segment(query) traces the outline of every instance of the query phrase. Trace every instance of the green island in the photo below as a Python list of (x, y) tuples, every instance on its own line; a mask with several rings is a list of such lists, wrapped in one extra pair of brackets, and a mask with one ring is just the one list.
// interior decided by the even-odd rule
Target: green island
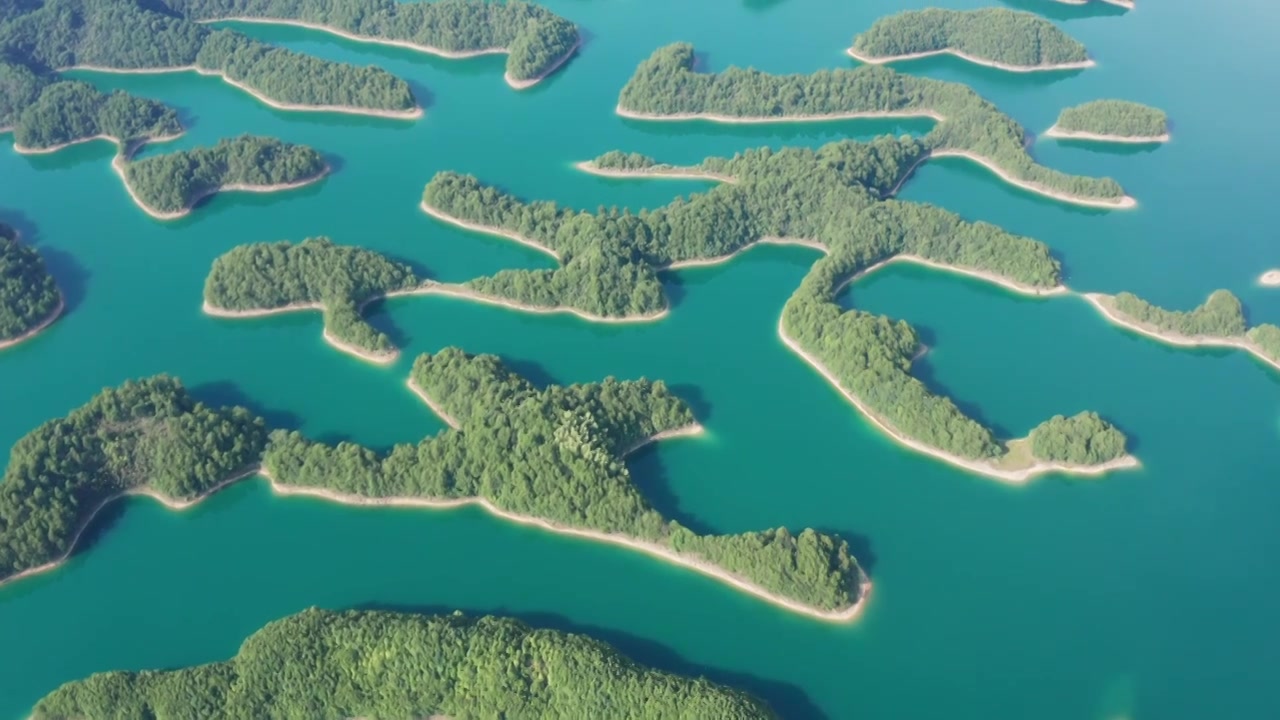
[[(50, 85), (61, 81), (56, 71), (79, 68), (108, 72), (143, 73), (190, 71), (219, 76), (226, 82), (279, 109), (345, 112), (400, 118), (415, 118), (422, 112), (406, 82), (379, 68), (337, 63), (266, 44), (230, 30), (214, 30), (144, 0), (48, 0), (42, 3), (18, 3), (0, 24), (0, 56), (6, 66), (21, 66)], [(19, 110), (37, 98), (6, 87), (6, 105)], [(22, 74), (21, 68), (5, 67), (5, 75)]]
[(580, 45), (579, 32), (574, 24), (539, 5), (517, 0), (502, 3), (483, 0), (439, 0), (406, 4), (395, 0), (328, 0), (301, 3), (296, 0), (164, 0), (168, 6), (187, 16), (207, 21), (223, 20), (292, 25), (323, 31), (352, 40), (390, 45), (452, 58), (498, 53), (507, 53), (506, 82), (517, 89), (527, 88), (552, 73), (568, 60)]
[(139, 207), (154, 218), (165, 220), (183, 217), (202, 199), (222, 191), (275, 192), (297, 188), (318, 181), (330, 171), (322, 155), (310, 147), (283, 142), (274, 138), (243, 135), (233, 139), (224, 139), (214, 146), (181, 151), (130, 161), (125, 154), (119, 154), (113, 164), (124, 180), (130, 196)]
[(64, 304), (60, 291), (45, 266), (44, 260), (36, 250), (19, 242), (18, 232), (6, 224), (0, 222), (0, 349), (7, 348), (33, 337), (53, 323), (63, 311)]
[(640, 666), (605, 643), (582, 635), (530, 627), (515, 619), (493, 616), (467, 617), (460, 613), (429, 616), (377, 611), (331, 611), (312, 608), (269, 624), (248, 637), (232, 660), (173, 670), (99, 673), (64, 685), (37, 702), (31, 720), (69, 720), (73, 718), (150, 718), (154, 720), (242, 718), (560, 718), (765, 720), (776, 717), (768, 706), (741, 691)]
[(1229, 347), (1244, 349), (1271, 366), (1280, 369), (1280, 328), (1272, 324), (1262, 324), (1249, 328), (1245, 318), (1243, 306), (1237, 297), (1227, 290), (1217, 290), (1200, 306), (1190, 311), (1174, 311), (1161, 308), (1127, 292), (1115, 295), (1087, 294), (1083, 297), (1113, 323), (1160, 341), (1177, 346)]
[(1033, 13), (997, 8), (987, 8), (964, 11), (936, 8), (909, 10), (879, 19), (864, 32), (855, 37), (848, 54), (861, 62), (878, 64), (948, 54), (976, 64), (1014, 72), (1083, 69), (1094, 65), (1084, 45), (1072, 38), (1050, 21)]
[[(756, 243), (801, 244), (825, 251), (784, 309), (779, 330), (788, 346), (817, 368), (881, 429), (904, 445), (957, 466), (999, 479), (1018, 483), (1043, 472), (1094, 474), (1138, 464), (1120, 445), (1114, 455), (1082, 464), (1053, 455), (1039, 455), (1026, 439), (1002, 443), (948, 399), (933, 394), (909, 372), (920, 343), (908, 325), (856, 311), (843, 312), (835, 297), (849, 281), (892, 261), (914, 262), (984, 280), (1027, 295), (1063, 294), (1059, 266), (1044, 245), (985, 223), (970, 223), (945, 210), (927, 205), (887, 200), (929, 150), (914, 138), (883, 136), (869, 143), (838, 141), (814, 150), (799, 148), (749, 150), (729, 158), (709, 158), (693, 168), (675, 168), (638, 155), (611, 152), (591, 162), (591, 168), (620, 169), (628, 174), (708, 173), (732, 180), (655, 210), (579, 212), (548, 202), (524, 202), (468, 176), (445, 172), (434, 177), (424, 191), (424, 208), (440, 220), (544, 248), (562, 261), (556, 270), (509, 270), (465, 284), (477, 293), (500, 296), (520, 306), (577, 309), (581, 314), (639, 321), (661, 316), (667, 307), (657, 272), (723, 262)], [(1086, 423), (1053, 426), (1052, 432), (1080, 432)], [(1095, 446), (1116, 446), (1100, 439)]]
[(1074, 176), (1039, 165), (1027, 151), (1028, 136), (1020, 125), (966, 85), (898, 73), (884, 66), (866, 65), (851, 69), (823, 70), (810, 75), (772, 75), (736, 66), (715, 74), (694, 72), (694, 47), (683, 42), (660, 48), (640, 65), (621, 92), (617, 112), (624, 117), (646, 120), (682, 120), (701, 119), (736, 123), (805, 121), (884, 117), (928, 117), (937, 121), (936, 127), (922, 139), (930, 157), (960, 156), (982, 165), (1003, 180), (1025, 190), (1068, 203), (1112, 209), (1137, 205), (1113, 179)]
[(1050, 137), (1124, 143), (1156, 143), (1167, 142), (1170, 138), (1167, 115), (1159, 109), (1133, 102), (1120, 100), (1096, 100), (1063, 110), (1054, 125), (1045, 134)]
[(156, 101), (136, 97), (120, 91), (102, 93), (90, 84), (78, 81), (60, 81), (33, 73), (28, 68), (0, 63), (0, 88), (8, 89), (0, 99), (0, 126), (12, 128), (17, 152), (29, 154), (53, 152), (73, 144), (100, 139), (111, 140), (121, 147), (133, 147), (147, 141), (161, 141), (178, 137), (184, 131), (176, 111)]
[(699, 572), (789, 610), (826, 620), (849, 621), (859, 612), (870, 584), (842, 538), (809, 529), (794, 535), (783, 528), (732, 535), (700, 535), (662, 516), (646, 502), (632, 481), (623, 458), (640, 447), (661, 439), (702, 432), (687, 405), (660, 382), (606, 380), (600, 383), (538, 389), (490, 355), (475, 356), (451, 348), (416, 359), (408, 385), (451, 427), (433, 438), (397, 446), (384, 456), (352, 443), (322, 444), (281, 429), (268, 433), (262, 420), (243, 408), (211, 409), (193, 400), (178, 381), (162, 376), (106, 390), (67, 417), (49, 421), (15, 443), (0, 491), (0, 578), (11, 580), (54, 568), (73, 551), (77, 538), (100, 508), (121, 495), (147, 494), (178, 510), (228, 484), (259, 471), (279, 494), (313, 496), (347, 504), (447, 508), (476, 504), (504, 519), (563, 534), (622, 545)]
[(339, 349), (376, 363), (388, 363), (398, 358), (398, 351), (387, 336), (369, 325), (360, 314), (369, 302), (394, 294), (409, 291), (423, 284), (409, 266), (389, 260), (377, 253), (357, 247), (336, 245), (326, 238), (312, 238), (296, 244), (285, 241), (237, 246), (214, 261), (204, 289), (204, 312), (221, 317), (253, 317), (301, 310), (318, 309), (323, 311), (325, 339)]

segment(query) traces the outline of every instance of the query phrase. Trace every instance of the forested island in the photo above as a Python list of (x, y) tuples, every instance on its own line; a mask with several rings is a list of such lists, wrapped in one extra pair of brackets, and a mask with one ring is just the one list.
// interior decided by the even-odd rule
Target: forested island
[(1167, 115), (1159, 109), (1132, 102), (1120, 100), (1097, 100), (1063, 110), (1052, 128), (1046, 132), (1047, 136), (1060, 138), (1131, 143), (1150, 143), (1167, 142), (1170, 138)]
[(909, 10), (879, 19), (866, 31), (855, 37), (848, 54), (860, 61), (877, 64), (950, 53), (969, 62), (1014, 72), (1079, 69), (1093, 65), (1084, 46), (1048, 20), (1032, 13), (998, 8), (959, 10), (929, 8), (922, 10)]
[(61, 294), (54, 280), (47, 270), (43, 259), (37, 251), (21, 243), (17, 232), (6, 224), (0, 222), (0, 350), (31, 338), (54, 322), (61, 313), (64, 306)]
[(436, 0), (432, 2), (408, 3), (395, 0), (326, 0), (322, 2), (299, 2), (295, 0), (163, 0), (168, 7), (189, 17), (206, 21), (226, 20), (295, 25), (328, 32), (348, 39), (403, 47), (446, 57), (462, 57), (494, 53), (507, 53), (506, 82), (519, 89), (531, 86), (565, 63), (580, 44), (577, 26), (541, 6), (520, 0), (493, 2), (486, 0)]
[(1262, 324), (1249, 328), (1246, 321), (1242, 304), (1236, 296), (1227, 290), (1217, 290), (1200, 306), (1190, 311), (1172, 311), (1154, 305), (1130, 293), (1120, 293), (1116, 295), (1088, 294), (1084, 297), (1114, 323), (1169, 344), (1181, 346), (1208, 346), (1233, 347), (1246, 350), (1273, 367), (1280, 369), (1280, 328), (1272, 324)]
[[(212, 30), (178, 13), (173, 7), (141, 0), (47, 0), (42, 3), (20, 3), (0, 21), (0, 58), (50, 82), (58, 82), (51, 70), (83, 68), (117, 72), (167, 72), (188, 70), (217, 75), (276, 108), (299, 110), (324, 110), (396, 117), (417, 117), (422, 113), (407, 83), (379, 68), (338, 63), (274, 47), (229, 30)], [(6, 88), (7, 104), (21, 109), (34, 100), (28, 91)]]
[(71, 720), (75, 718), (149, 718), (153, 720), (259, 718), (558, 718), (767, 720), (776, 717), (766, 704), (738, 690), (645, 668), (604, 643), (584, 635), (532, 628), (514, 619), (493, 616), (469, 617), (460, 614), (428, 616), (375, 611), (328, 611), (313, 608), (271, 623), (246, 639), (232, 660), (173, 670), (99, 673), (64, 685), (38, 702), (31, 720)]
[(823, 70), (810, 75), (770, 75), (753, 69), (731, 68), (716, 74), (694, 72), (694, 48), (681, 42), (661, 48), (641, 64), (621, 92), (617, 112), (626, 117), (651, 120), (707, 119), (728, 122), (804, 121), (864, 117), (930, 117), (939, 123), (922, 141), (930, 157), (961, 156), (983, 165), (1007, 182), (1036, 193), (1069, 203), (1106, 208), (1128, 208), (1136, 204), (1113, 179), (1069, 175), (1038, 164), (1025, 149), (1029, 140), (1023, 128), (965, 85), (902, 74), (882, 66), (866, 65), (853, 69)]
[(298, 310), (318, 309), (324, 312), (324, 338), (338, 348), (374, 362), (385, 363), (393, 361), (399, 353), (387, 336), (367, 323), (360, 313), (370, 301), (420, 286), (422, 282), (408, 265), (390, 260), (375, 252), (356, 247), (336, 245), (326, 238), (312, 238), (296, 244), (285, 241), (238, 246), (215, 260), (204, 287), (204, 311), (222, 317), (251, 317)]
[[(560, 258), (562, 266), (554, 270), (511, 270), (467, 283), (469, 288), (525, 304), (577, 308), (590, 313), (619, 318), (648, 318), (667, 307), (657, 275), (660, 270), (720, 262), (760, 241), (810, 245), (829, 254), (817, 264), (785, 308), (780, 329), (789, 345), (821, 370), (885, 431), (914, 449), (988, 476), (1017, 481), (1048, 471), (1094, 473), (1137, 464), (1122, 451), (1099, 462), (1079, 462), (1053, 454), (1035, 455), (1028, 440), (1003, 443), (945, 398), (933, 395), (908, 371), (920, 343), (908, 325), (856, 311), (843, 312), (834, 297), (850, 279), (892, 261), (910, 261), (968, 275), (1023, 293), (1036, 295), (1062, 293), (1058, 265), (1044, 245), (984, 223), (971, 223), (934, 206), (887, 200), (928, 152), (927, 144), (913, 138), (884, 136), (869, 143), (840, 141), (818, 148), (757, 149), (679, 170), (717, 175), (732, 180), (655, 210), (579, 212), (548, 202), (524, 202), (464, 174), (440, 173), (425, 188), (423, 204), (439, 218), (543, 247)], [(595, 164), (626, 168), (637, 174), (661, 165), (650, 158), (619, 153), (598, 157)], [(1082, 421), (1044, 427), (1041, 437), (1070, 432), (1078, 437), (1090, 426)], [(1087, 447), (1115, 446), (1101, 437)]]
[(478, 504), (501, 518), (559, 533), (628, 547), (694, 570), (787, 609), (825, 620), (846, 621), (854, 618), (870, 585), (844, 539), (808, 528), (795, 536), (784, 528), (730, 535), (700, 535), (662, 516), (639, 494), (623, 458), (652, 441), (701, 432), (687, 404), (659, 382), (606, 380), (600, 383), (538, 389), (490, 355), (472, 356), (451, 348), (417, 358), (408, 385), (452, 427), (416, 444), (401, 444), (382, 455), (353, 443), (323, 444), (286, 430), (267, 431), (262, 420), (243, 408), (210, 408), (194, 400), (176, 379), (160, 376), (106, 390), (68, 416), (45, 423), (15, 443), (0, 491), (0, 580), (11, 580), (53, 568), (71, 553), (81, 532), (102, 506), (125, 494), (148, 494), (174, 508), (187, 507), (221, 487), (261, 470), (277, 493), (315, 496), (352, 505), (397, 505), (444, 508)]
[(274, 138), (243, 135), (237, 138), (224, 140), (210, 148), (197, 148), (131, 161), (123, 154), (118, 155), (114, 165), (121, 174), (132, 198), (145, 212), (158, 219), (172, 219), (186, 216), (201, 199), (222, 191), (275, 192), (297, 188), (319, 180), (330, 170), (321, 155), (310, 147), (283, 142)]
[(0, 126), (12, 126), (16, 151), (23, 153), (53, 152), (69, 145), (96, 139), (108, 139), (122, 147), (134, 147), (144, 142), (175, 138), (184, 131), (175, 110), (155, 101), (136, 97), (120, 91), (102, 93), (88, 83), (77, 81), (61, 81), (38, 75), (21, 66), (0, 63), (0, 92), (5, 91), (7, 112), (0, 112)]

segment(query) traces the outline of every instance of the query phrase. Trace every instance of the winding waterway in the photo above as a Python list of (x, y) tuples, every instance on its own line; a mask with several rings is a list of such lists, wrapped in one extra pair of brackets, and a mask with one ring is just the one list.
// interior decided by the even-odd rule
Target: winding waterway
[[(44, 252), (67, 299), (67, 313), (42, 336), (0, 353), (0, 448), (123, 379), (169, 371), (209, 401), (247, 403), (274, 422), (322, 439), (348, 438), (377, 447), (415, 440), (444, 427), (404, 386), (414, 356), (450, 345), (499, 354), (543, 382), (592, 381), (606, 376), (662, 378), (691, 401), (707, 433), (639, 451), (631, 469), (660, 510), (701, 532), (813, 526), (849, 537), (876, 585), (865, 612), (853, 624), (833, 625), (783, 611), (708, 578), (639, 554), (505, 523), (473, 508), (446, 511), (352, 508), (272, 495), (264, 482), (246, 481), (181, 514), (141, 497), (112, 505), (65, 568), (0, 588), (0, 718), (19, 718), (58, 684), (99, 670), (170, 667), (225, 659), (262, 624), (311, 605), (495, 612), (598, 636), (644, 662), (741, 686), (769, 700), (785, 717), (1091, 720), (1279, 717), (1279, 583), (1280, 511), (1280, 374), (1241, 351), (1175, 349), (1111, 326), (1080, 297), (1025, 298), (975, 281), (900, 262), (846, 289), (845, 302), (913, 322), (930, 349), (915, 371), (1006, 437), (1019, 437), (1050, 415), (1095, 409), (1126, 431), (1142, 468), (1093, 479), (1041, 478), (1021, 488), (966, 474), (891, 443), (783, 345), (775, 332), (781, 306), (819, 253), (799, 247), (756, 247), (726, 265), (668, 274), (672, 313), (657, 323), (603, 326), (560, 315), (531, 315), (439, 296), (392, 298), (371, 315), (403, 350), (395, 364), (373, 367), (325, 344), (318, 312), (231, 321), (201, 314), (201, 285), (213, 259), (239, 243), (323, 235), (393, 254), (450, 283), (512, 267), (553, 267), (553, 259), (515, 243), (449, 228), (418, 210), (421, 188), (438, 169), (472, 173), (524, 196), (583, 206), (655, 207), (708, 183), (606, 179), (572, 167), (610, 149), (642, 152), (677, 165), (757, 146), (809, 145), (888, 132), (927, 133), (930, 122), (858, 121), (752, 127), (627, 121), (613, 115), (618, 92), (640, 60), (669, 41), (693, 41), (710, 71), (741, 63), (777, 73), (850, 66), (849, 39), (901, 3), (824, 0), (550, 0), (549, 7), (587, 29), (579, 56), (537, 87), (516, 93), (503, 80), (503, 56), (451, 61), (287, 27), (240, 26), (253, 36), (328, 58), (380, 65), (412, 82), (427, 114), (414, 122), (271, 110), (214, 77), (76, 74), (105, 89), (121, 88), (180, 107), (189, 133), (143, 156), (250, 132), (316, 146), (336, 171), (317, 185), (275, 195), (220, 194), (180, 221), (155, 222), (133, 205), (109, 165), (116, 148), (105, 141), (29, 158), (0, 146), (0, 216)], [(1252, 323), (1280, 321), (1280, 291), (1257, 286), (1258, 273), (1280, 264), (1280, 204), (1273, 199), (1280, 113), (1280, 56), (1272, 34), (1280, 13), (1272, 3), (1143, 3), (1134, 11), (1023, 0), (1009, 6), (1042, 10), (1087, 45), (1098, 66), (1078, 73), (1009, 74), (944, 57), (899, 64), (899, 70), (968, 83), (1034, 132), (1049, 128), (1062, 107), (1111, 96), (1163, 107), (1174, 121), (1170, 144), (1126, 149), (1040, 138), (1034, 154), (1062, 171), (1117, 177), (1139, 206), (1126, 212), (1073, 208), (1017, 191), (962, 158), (926, 162), (901, 193), (1046, 241), (1064, 262), (1066, 284), (1082, 292), (1132, 291), (1162, 306), (1190, 309), (1218, 287), (1240, 295)], [(946, 7), (980, 7), (978, 0), (943, 0)]]

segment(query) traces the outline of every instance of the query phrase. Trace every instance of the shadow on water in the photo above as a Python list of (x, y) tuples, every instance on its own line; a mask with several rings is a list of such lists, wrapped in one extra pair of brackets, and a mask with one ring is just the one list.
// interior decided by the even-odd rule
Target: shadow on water
[(1057, 138), (1041, 138), (1046, 142), (1052, 141), (1063, 147), (1099, 155), (1121, 156), (1122, 157), (1148, 154), (1160, 149), (1164, 143), (1157, 142), (1143, 143), (1126, 143), (1102, 142), (1079, 139)]
[(688, 403), (697, 421), (706, 426), (713, 415), (713, 406), (699, 386), (686, 383), (668, 385), (670, 390)]
[[(629, 129), (656, 137), (676, 137), (705, 134), (714, 129), (717, 138), (721, 136), (741, 139), (747, 142), (759, 140), (745, 147), (768, 146), (776, 150), (795, 145), (814, 147), (841, 140), (854, 140), (867, 141), (883, 135), (923, 137), (931, 131), (937, 122), (927, 118), (876, 119), (872, 118), (833, 120), (812, 122), (720, 123), (698, 119), (676, 122), (620, 118)], [(658, 157), (659, 162), (680, 162), (679, 158)], [(704, 158), (700, 157), (685, 162), (692, 163)]]
[[(1013, 72), (977, 64), (949, 54), (945, 54), (911, 60), (891, 63), (890, 67), (896, 71), (916, 75), (932, 75), (939, 72), (960, 73), (989, 85), (1022, 89), (1033, 89), (1046, 88), (1063, 81), (1075, 78), (1085, 72), (1085, 69), (1063, 70), (1050, 70), (1030, 72)], [(1049, 0), (1040, 0), (1045, 4)]]
[[(747, 673), (728, 671), (686, 660), (671, 648), (656, 641), (620, 630), (576, 622), (561, 614), (541, 612), (513, 612), (500, 607), (491, 610), (463, 612), (471, 616), (491, 614), (514, 618), (533, 627), (583, 635), (605, 642), (639, 664), (688, 677), (703, 677), (715, 683), (745, 691), (769, 704), (780, 716), (793, 720), (827, 720), (828, 716), (820, 710), (800, 687)], [(350, 609), (430, 615), (447, 615), (455, 610), (444, 606), (420, 606), (371, 602), (357, 605)]]
[(1007, 5), (1014, 9), (1035, 13), (1054, 20), (1070, 20), (1119, 16), (1127, 13), (1127, 9), (1099, 0), (1091, 0), (1084, 4), (1076, 5), (1048, 0), (1001, 0)]
[[(981, 409), (971, 401), (964, 400), (954, 395), (938, 380), (929, 360), (930, 355), (926, 355), (913, 363), (911, 370), (911, 375), (921, 382), (932, 394), (948, 398), (958, 407), (963, 414), (979, 424), (990, 429), (998, 439), (1008, 439), (1012, 437), (1006, 428), (992, 422), (985, 417)], [(933, 337), (933, 332), (924, 330), (921, 326), (913, 325), (922, 340)], [(931, 347), (935, 344), (926, 340), (926, 344)]]
[(425, 112), (429, 111), (435, 103), (435, 95), (426, 85), (411, 79), (403, 78), (409, 86), (412, 94), (421, 109)]
[(743, 0), (743, 7), (750, 12), (761, 13), (768, 11), (783, 4), (786, 0)]
[(873, 576), (874, 568), (879, 560), (874, 550), (870, 536), (863, 533), (826, 527), (814, 527), (815, 531), (844, 539), (848, 543), (850, 552), (868, 576)]
[(21, 211), (0, 208), (0, 222), (13, 227), (19, 234), (19, 241), (37, 250), (43, 259), (47, 269), (52, 274), (65, 303), (64, 315), (77, 309), (86, 297), (88, 284), (91, 274), (85, 266), (71, 253), (62, 249), (41, 244), (42, 239), (38, 227)]
[[(945, 168), (949, 172), (957, 173), (963, 176), (963, 184), (988, 184), (998, 188), (1010, 203), (1031, 202), (1045, 208), (1055, 208), (1059, 211), (1089, 217), (1096, 217), (1116, 212), (1112, 209), (1084, 206), (1073, 203), (1053, 199), (1036, 192), (1019, 187), (1003, 180), (986, 168), (964, 157), (945, 156), (938, 158), (931, 158), (915, 171), (916, 178), (932, 169)], [(905, 187), (910, 188), (910, 182)]]
[(129, 498), (119, 498), (107, 504), (98, 511), (80, 535), (75, 544), (68, 559), (78, 556), (97, 545), (101, 539), (111, 532), (125, 515)]
[(506, 356), (501, 356), (502, 362), (511, 370), (529, 381), (540, 390), (558, 384), (557, 379), (541, 364), (531, 360)]
[(302, 418), (293, 412), (267, 408), (250, 396), (235, 382), (226, 380), (208, 382), (189, 388), (192, 396), (212, 407), (229, 406), (242, 406), (264, 419), (269, 429), (277, 429), (298, 430), (302, 424)]
[(633, 482), (641, 494), (655, 510), (668, 520), (672, 520), (700, 535), (718, 534), (716, 530), (703, 520), (681, 508), (679, 498), (672, 490), (669, 472), (654, 444), (650, 444), (638, 450), (626, 458)]

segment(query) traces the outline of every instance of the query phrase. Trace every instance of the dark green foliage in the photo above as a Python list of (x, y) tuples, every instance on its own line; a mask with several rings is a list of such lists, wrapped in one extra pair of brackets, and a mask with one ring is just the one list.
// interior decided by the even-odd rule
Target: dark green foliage
[(357, 611), (336, 612), (312, 609), (272, 623), (247, 638), (233, 660), (177, 670), (103, 673), (66, 684), (37, 703), (32, 720), (149, 718), (153, 720), (258, 720), (262, 718), (307, 718), (311, 720), (341, 720), (347, 718), (507, 718), (741, 720), (774, 718), (770, 708), (747, 694), (700, 679), (689, 679), (639, 666), (604, 643), (581, 635), (531, 628), (516, 620), (501, 617), (429, 616)]
[(1056, 128), (1067, 131), (1126, 137), (1159, 137), (1169, 132), (1167, 115), (1159, 109), (1132, 102), (1119, 100), (1097, 100), (1063, 110), (1055, 124)]
[(183, 129), (175, 111), (156, 101), (136, 97), (120, 91), (104, 94), (88, 83), (76, 81), (58, 81), (47, 85), (34, 101), (25, 105), (17, 115), (14, 129), (15, 141), (20, 146), (33, 149), (44, 149), (101, 135), (114, 139), (117, 143), (127, 146), (141, 140), (179, 135)]
[(540, 6), (518, 0), (495, 2), (487, 0), (439, 0), (432, 2), (401, 2), (386, 0), (160, 0), (174, 11), (196, 19), (217, 19), (237, 17), (299, 21), (323, 26), (358, 36), (411, 43), (452, 52), (461, 52), (499, 48), (508, 50), (507, 72), (514, 79), (521, 80), (539, 77), (568, 54), (579, 41), (575, 25)]
[(620, 106), (634, 112), (662, 115), (687, 113), (766, 118), (832, 115), (854, 112), (937, 112), (945, 118), (923, 140), (928, 149), (968, 152), (987, 158), (1013, 177), (1048, 189), (1088, 199), (1114, 200), (1124, 197), (1123, 189), (1113, 180), (1069, 175), (1037, 164), (1025, 149), (1027, 138), (1021, 126), (965, 85), (903, 74), (881, 66), (862, 66), (855, 69), (823, 70), (810, 75), (770, 75), (752, 69), (730, 68), (716, 75), (693, 72), (694, 51), (691, 45), (675, 44), (660, 49), (640, 65), (620, 94)]
[(43, 259), (37, 251), (18, 242), (16, 231), (0, 222), (0, 343), (22, 335), (49, 318), (59, 305), (60, 295), (55, 282), (45, 267)]
[(1104, 463), (1126, 455), (1126, 438), (1121, 431), (1092, 412), (1083, 412), (1069, 418), (1059, 415), (1053, 417), (1035, 428), (1030, 435), (1032, 454), (1039, 460), (1080, 465), (1092, 465)]
[(25, 65), (7, 61), (0, 57), (0, 131), (11, 129), (16, 125), (18, 116), (22, 109), (36, 102), (44, 88), (54, 80), (49, 73), (40, 74)]
[(603, 169), (628, 170), (642, 170), (654, 168), (658, 163), (651, 157), (636, 153), (627, 153), (615, 150), (607, 152), (591, 161), (594, 166)]
[(617, 534), (691, 551), (782, 596), (823, 609), (845, 608), (859, 598), (861, 574), (844, 541), (808, 531), (795, 540), (779, 531), (724, 537), (697, 537), (674, 522), (664, 520), (639, 493), (622, 458), (633, 446), (658, 433), (684, 427), (694, 422), (689, 408), (660, 382), (606, 380), (601, 383), (537, 389), (490, 356), (473, 357), (453, 348), (434, 355), (422, 355), (415, 363), (411, 379), (462, 426), (413, 445), (397, 445), (385, 457), (350, 442), (331, 446), (306, 440), (297, 433), (275, 432), (263, 462), (277, 482), (375, 498), (405, 497), (439, 499), (483, 498), (504, 511), (535, 517), (571, 527)]
[(983, 60), (1024, 67), (1081, 62), (1088, 59), (1086, 48), (1049, 21), (1035, 14), (999, 8), (987, 8), (963, 11), (935, 8), (902, 12), (878, 19), (867, 31), (854, 38), (853, 49), (861, 55), (876, 57), (896, 56), (952, 49)]
[(188, 209), (201, 198), (230, 185), (266, 186), (297, 183), (325, 172), (326, 165), (321, 155), (310, 147), (286, 143), (274, 138), (243, 135), (237, 138), (222, 141), (210, 148), (199, 148), (154, 156), (124, 165), (127, 179), (135, 194), (149, 207), (162, 212), (176, 212)]
[(1140, 323), (1150, 325), (1159, 330), (1186, 336), (1201, 336), (1229, 338), (1243, 336), (1247, 328), (1241, 303), (1233, 294), (1226, 290), (1217, 290), (1202, 305), (1188, 312), (1166, 310), (1145, 301), (1129, 292), (1120, 293), (1110, 299), (1114, 308), (1119, 312)]
[(124, 492), (145, 487), (179, 500), (196, 498), (233, 474), (257, 463), (267, 440), (264, 423), (242, 407), (212, 409), (192, 399), (180, 382), (163, 375), (105, 390), (64, 418), (48, 421), (19, 440), (13, 447), (0, 490), (0, 579), (51, 562), (69, 552), (78, 532), (102, 503)]
[(361, 311), (366, 303), (390, 292), (414, 287), (420, 282), (411, 268), (359, 247), (336, 245), (326, 238), (312, 238), (295, 245), (288, 242), (266, 243), (238, 246), (215, 260), (205, 285), (204, 299), (212, 307), (241, 311), (277, 309), (297, 304), (318, 304), (324, 306), (325, 328), (329, 334), (341, 341), (373, 353), (390, 353), (394, 348), (391, 341), (362, 318)]

